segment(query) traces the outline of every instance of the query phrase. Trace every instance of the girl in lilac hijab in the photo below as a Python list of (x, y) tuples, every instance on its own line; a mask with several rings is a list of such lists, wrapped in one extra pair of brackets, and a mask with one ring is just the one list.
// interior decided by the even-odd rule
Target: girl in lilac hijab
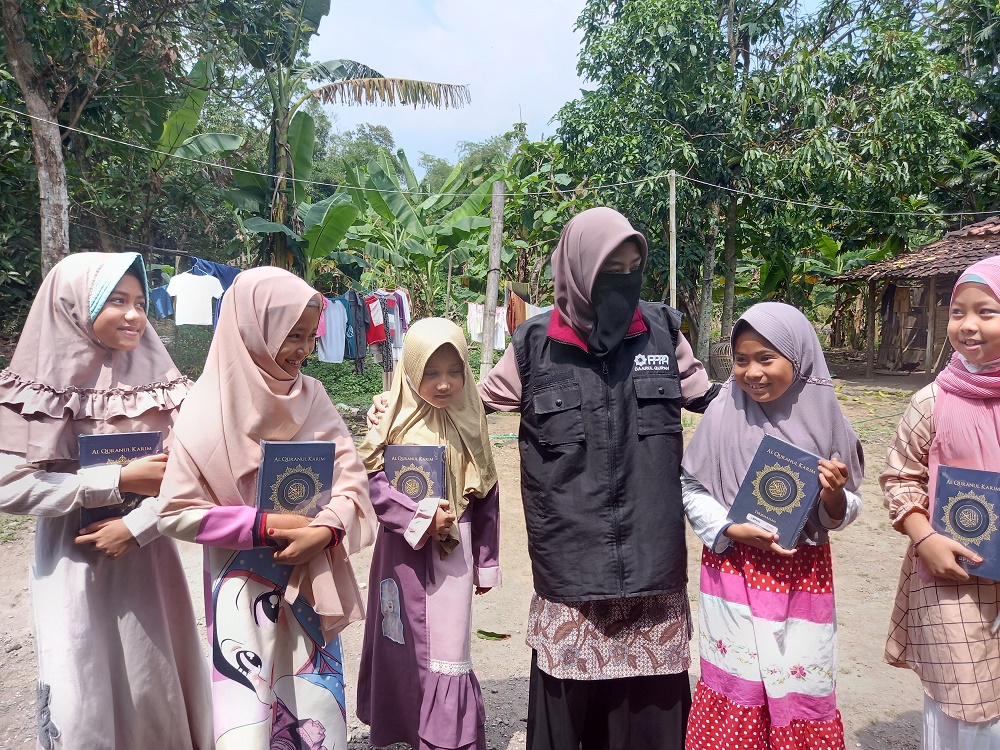
[[(835, 699), (836, 637), (832, 568), (828, 531), (845, 528), (860, 512), (858, 489), (864, 474), (860, 442), (841, 411), (818, 338), (811, 324), (799, 310), (779, 302), (758, 303), (740, 318), (732, 332), (734, 372), (698, 427), (683, 459), (685, 512), (704, 543), (699, 618), (701, 674), (693, 700), (686, 741), (688, 750), (844, 748), (844, 730)], [(772, 435), (820, 457), (821, 497), (797, 548), (786, 549), (777, 535), (748, 523), (732, 524), (726, 517), (763, 436)]]

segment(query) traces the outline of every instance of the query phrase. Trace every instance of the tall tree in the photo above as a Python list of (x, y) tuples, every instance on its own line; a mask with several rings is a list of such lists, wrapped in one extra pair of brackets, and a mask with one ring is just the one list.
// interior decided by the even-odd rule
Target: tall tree
[[(206, 0), (188, 0), (176, 3), (124, 3), (113, 7), (96, 0), (67, 0), (56, 8), (39, 0), (1, 0), (0, 5), (6, 59), (23, 97), (24, 106), (30, 118), (40, 200), (42, 271), (46, 271), (69, 251), (70, 202), (65, 159), (74, 142), (71, 129), (88, 122), (90, 114), (116, 112), (121, 118), (145, 121), (139, 126), (156, 133), (156, 117), (163, 114), (174, 92), (166, 85), (169, 78), (179, 73), (177, 65), (189, 20), (207, 14), (212, 4)], [(76, 135), (76, 145), (79, 149), (82, 136)]]
[(261, 217), (273, 226), (260, 245), (261, 260), (288, 268), (304, 269), (305, 259), (293, 236), (301, 229), (295, 208), (307, 192), (302, 180), (309, 180), (314, 164), (315, 120), (303, 106), (313, 98), (328, 104), (368, 105), (375, 104), (451, 107), (463, 106), (469, 99), (468, 89), (464, 86), (388, 77), (361, 63), (350, 60), (308, 62), (308, 45), (330, 8), (330, 0), (267, 0), (247, 6), (228, 0), (220, 5), (219, 16), (244, 53), (246, 63), (261, 73), (270, 96), (268, 161), (265, 170), (254, 164), (251, 170), (271, 175), (263, 182), (254, 174), (235, 175), (242, 194), (238, 196), (239, 208), (246, 210), (257, 204)]

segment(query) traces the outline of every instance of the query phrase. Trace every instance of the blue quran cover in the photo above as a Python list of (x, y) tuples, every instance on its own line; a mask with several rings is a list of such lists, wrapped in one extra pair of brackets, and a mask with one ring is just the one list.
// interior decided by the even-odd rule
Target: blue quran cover
[[(162, 436), (160, 431), (83, 435), (78, 437), (79, 451), (79, 464), (81, 468), (98, 465), (117, 464), (124, 466), (139, 457), (156, 454), (162, 451)], [(123, 502), (115, 505), (81, 509), (81, 529), (92, 523), (110, 518), (122, 517), (139, 505), (144, 498), (134, 493), (123, 493)]]
[(386, 475), (393, 487), (418, 503), (427, 497), (445, 498), (445, 445), (425, 446), (403, 445), (390, 445), (385, 447), (384, 460), (384, 467)]
[(262, 456), (258, 482), (257, 508), (265, 512), (294, 514), (312, 517), (324, 506), (330, 502), (334, 471), (335, 444), (331, 441), (273, 441), (261, 440)]
[(984, 558), (981, 564), (975, 565), (963, 557), (959, 561), (963, 568), (972, 575), (994, 580), (1000, 580), (1000, 564), (998, 522), (1000, 515), (1000, 473), (939, 465), (935, 494), (932, 525), (935, 530), (959, 542)]
[(752, 461), (728, 515), (735, 523), (751, 523), (779, 536), (778, 544), (789, 550), (797, 545), (802, 531), (816, 504), (821, 489), (818, 467), (820, 458), (795, 446), (769, 435), (765, 435)]

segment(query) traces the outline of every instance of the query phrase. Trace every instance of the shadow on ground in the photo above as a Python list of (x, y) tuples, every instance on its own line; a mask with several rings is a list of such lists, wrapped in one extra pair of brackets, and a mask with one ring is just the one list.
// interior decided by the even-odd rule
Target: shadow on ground
[(856, 732), (854, 740), (848, 738), (847, 747), (859, 747), (865, 750), (917, 750), (921, 749), (922, 719), (922, 713), (917, 711), (907, 711), (889, 720), (881, 722), (874, 722), (868, 726)]

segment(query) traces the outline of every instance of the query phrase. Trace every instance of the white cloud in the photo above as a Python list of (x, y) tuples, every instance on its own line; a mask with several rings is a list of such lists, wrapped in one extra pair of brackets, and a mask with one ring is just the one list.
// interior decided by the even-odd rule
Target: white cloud
[(582, 84), (575, 71), (580, 37), (573, 29), (584, 0), (507, 0), (498, 4), (468, 0), (369, 0), (363, 2), (333, 1), (330, 14), (324, 20), (310, 47), (312, 59), (352, 58), (388, 75), (470, 85), (472, 105), (458, 110), (369, 107), (334, 107), (340, 129), (348, 129), (364, 121), (388, 126), (415, 163), (421, 150), (454, 160), (455, 145), (462, 140), (478, 141), (506, 131), (520, 118), (527, 122), (529, 135), (534, 138), (553, 133), (555, 126), (548, 122), (565, 102), (576, 97)]

